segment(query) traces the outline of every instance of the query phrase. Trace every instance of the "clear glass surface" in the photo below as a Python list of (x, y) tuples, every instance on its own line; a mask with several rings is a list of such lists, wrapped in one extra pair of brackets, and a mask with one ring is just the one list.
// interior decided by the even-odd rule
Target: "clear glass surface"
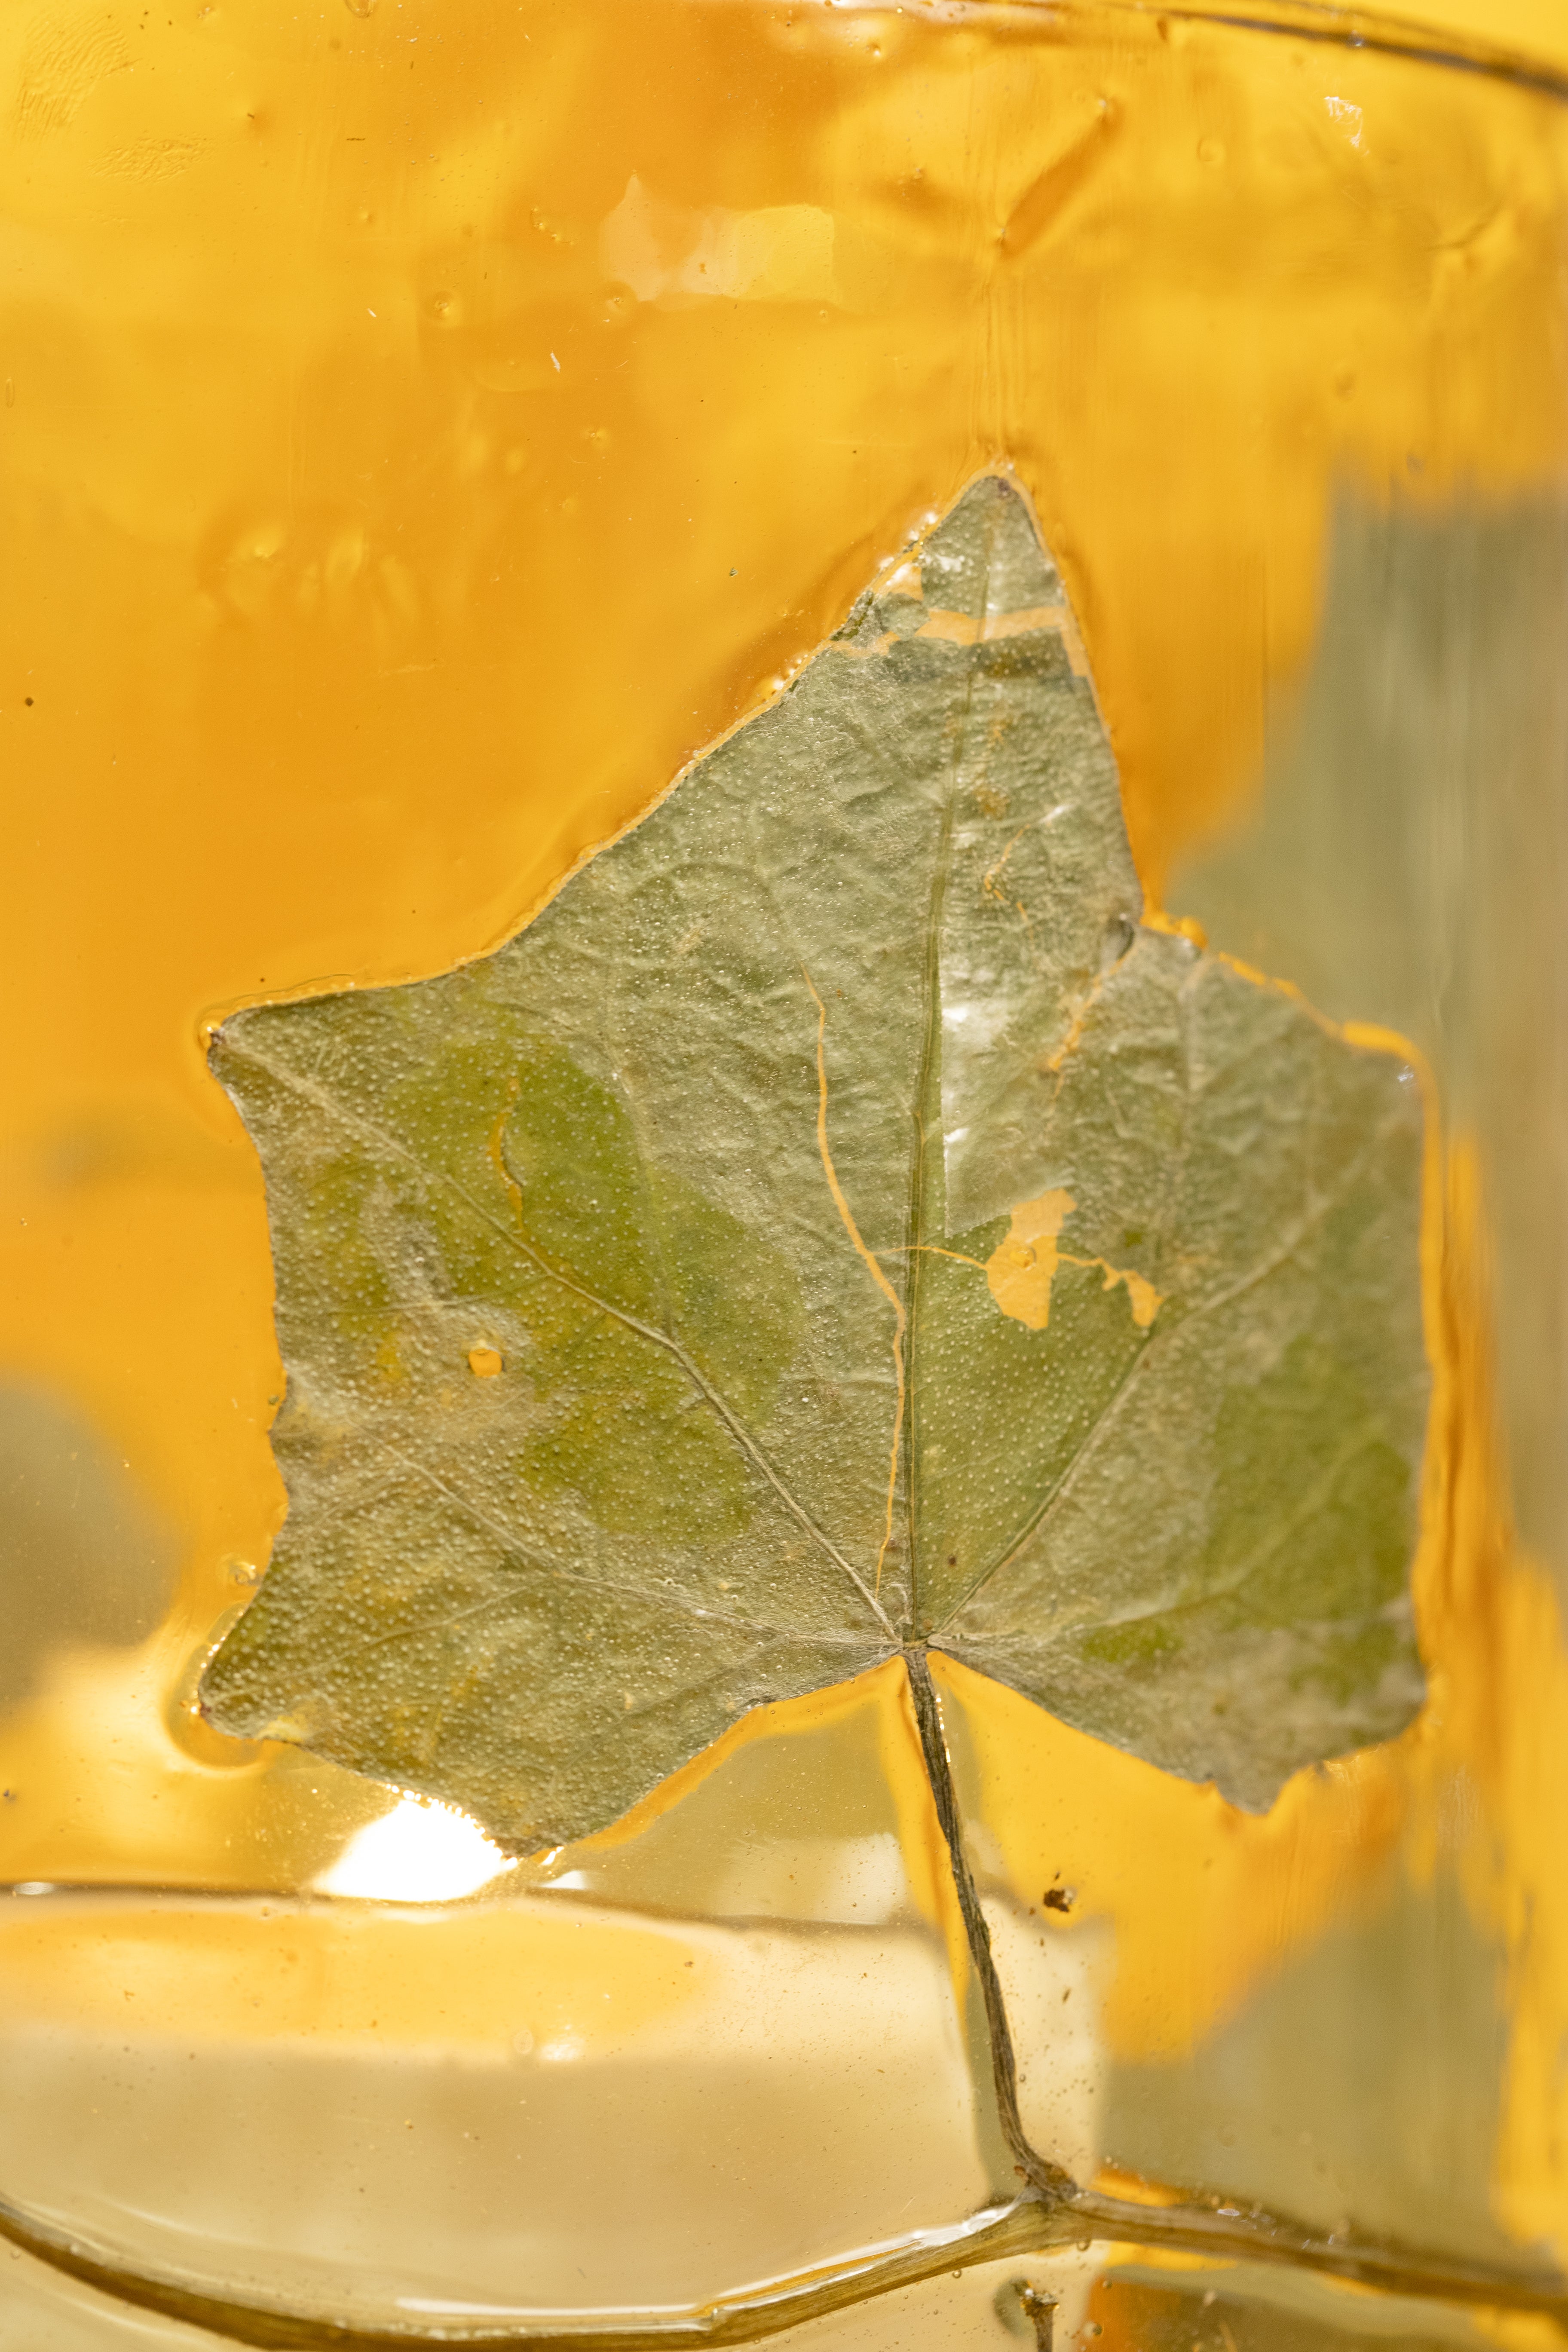
[[(1197, 2198), (1475, 2265), (1507, 2297), (1568, 2257), (1568, 1000), (1557, 936), (1566, 869), (1564, 107), (1554, 87), (1306, 15), (1270, 26), (1121, 7), (783, 5), (757, 0), (330, 0), (97, 12), (51, 0), (5, 28), (4, 381), (5, 1133), (0, 1160), (0, 2200), (117, 2264), (401, 2326), (614, 2311), (626, 2326), (881, 2249), (955, 2243), (1015, 2188), (978, 2045), (977, 1998), (898, 1673), (752, 1718), (604, 1838), (515, 1867), (471, 1823), (281, 1747), (226, 1740), (194, 1710), (199, 1664), (261, 1575), (284, 1506), (266, 1433), (281, 1393), (259, 1165), (202, 1055), (206, 1029), (238, 1003), (432, 973), (492, 945), (837, 627), (864, 583), (982, 467), (1010, 464), (1032, 497), (1075, 604), (1149, 900), (1342, 1018), (1408, 1036), (1434, 1072), (1441, 1234), (1426, 1272), (1440, 1372), (1416, 1600), (1432, 1696), (1405, 1738), (1298, 1777), (1264, 1818), (1082, 1738), (956, 1667), (942, 1678), (966, 1835), (1014, 2014), (1025, 2119), (1075, 2180), (1135, 2204)], [(824, 2347), (1026, 2342), (1010, 2281), (1060, 2275), (1059, 2341), (1224, 2348), (1472, 2336), (1466, 2311), (1243, 2262), (1203, 2285), (1162, 2253), (1097, 2245), (935, 2274), (798, 2330)], [(23, 2352), (206, 2338), (17, 2253), (0, 2263), (0, 2346)]]

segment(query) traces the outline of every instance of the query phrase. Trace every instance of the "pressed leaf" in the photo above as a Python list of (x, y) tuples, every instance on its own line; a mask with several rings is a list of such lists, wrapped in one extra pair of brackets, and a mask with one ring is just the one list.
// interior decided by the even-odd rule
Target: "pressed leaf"
[(247, 1011), (224, 1024), (212, 1053), (266, 1165), (288, 1397), (273, 1434), (289, 1514), (264, 1585), (208, 1665), (204, 1704), (225, 1729), (298, 1740), (357, 1769), (458, 1802), (518, 1851), (563, 1843), (606, 1823), (752, 1706), (850, 1677), (907, 1643), (937, 1645), (1088, 1731), (1260, 1806), (1295, 1768), (1397, 1730), (1420, 1698), (1406, 1595), (1428, 1385), (1419, 1298), (1422, 1102), (1410, 1068), (1183, 936), (1143, 924), (1114, 768), (1059, 580), (1014, 488), (984, 477), (771, 707), (731, 735), (498, 953), (428, 982)]

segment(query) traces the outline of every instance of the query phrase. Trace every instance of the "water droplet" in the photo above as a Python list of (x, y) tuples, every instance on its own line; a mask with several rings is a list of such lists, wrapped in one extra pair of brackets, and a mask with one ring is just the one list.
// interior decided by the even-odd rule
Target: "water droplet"
[(534, 2035), (525, 2027), (518, 2029), (511, 2036), (511, 2045), (514, 2053), (520, 2056), (528, 2056), (534, 2049)]
[(345, 5), (350, 13), (362, 19), (367, 18), (373, 14), (376, 5), (376, 0), (345, 0)]

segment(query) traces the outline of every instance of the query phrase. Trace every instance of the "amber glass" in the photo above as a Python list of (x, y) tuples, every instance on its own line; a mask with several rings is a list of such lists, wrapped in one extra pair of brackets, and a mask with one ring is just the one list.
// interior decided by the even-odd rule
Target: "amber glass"
[[(0, 2348), (192, 2344), (247, 2302), (389, 2331), (659, 2330), (692, 2308), (896, 2258), (898, 2291), (800, 2322), (801, 2345), (922, 2352), (1026, 2341), (1053, 2297), (1058, 2343), (1234, 2352), (1334, 2341), (1534, 2338), (1568, 2242), (1568, 1679), (1559, 1609), (1568, 1564), (1567, 380), (1568, 115), (1550, 76), (1311, 12), (1242, 24), (1139, 7), (667, 0), (174, 0), (147, 8), (39, 0), (4, 26), (4, 1081), (0, 1209)], [(896, 1669), (745, 1722), (612, 1832), (515, 1867), (470, 1822), (283, 1748), (226, 1740), (193, 1706), (198, 1667), (263, 1570), (284, 1507), (267, 1433), (281, 1391), (259, 1164), (203, 1056), (209, 1025), (240, 1003), (434, 972), (494, 944), (836, 626), (866, 581), (979, 469), (1000, 463), (1026, 487), (1074, 600), (1149, 899), (1342, 1018), (1399, 1032), (1434, 1072), (1427, 1299), (1437, 1383), (1417, 1606), (1431, 1696), (1405, 1737), (1298, 1777), (1262, 1817), (1076, 1734), (955, 1666), (944, 1677), (955, 1772), (1018, 2034), (1025, 2121), (1073, 2176), (1157, 2215), (1180, 2200), (1285, 2217), (1327, 2252), (1309, 2265), (1108, 2241), (971, 2262), (968, 2232), (1012, 2184), (965, 2043), (966, 1962)], [(1377, 2294), (1331, 2275), (1349, 2242), (1393, 2249)]]

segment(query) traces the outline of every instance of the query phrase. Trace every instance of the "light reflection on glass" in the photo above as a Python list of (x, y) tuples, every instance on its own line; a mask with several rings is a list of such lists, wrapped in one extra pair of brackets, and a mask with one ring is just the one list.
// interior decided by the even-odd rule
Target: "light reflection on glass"
[(471, 1818), (452, 1807), (414, 1798), (404, 1798), (381, 1818), (352, 1834), (337, 1861), (315, 1881), (316, 1891), (333, 1895), (401, 1903), (450, 1902), (474, 1893), (516, 1865)]

